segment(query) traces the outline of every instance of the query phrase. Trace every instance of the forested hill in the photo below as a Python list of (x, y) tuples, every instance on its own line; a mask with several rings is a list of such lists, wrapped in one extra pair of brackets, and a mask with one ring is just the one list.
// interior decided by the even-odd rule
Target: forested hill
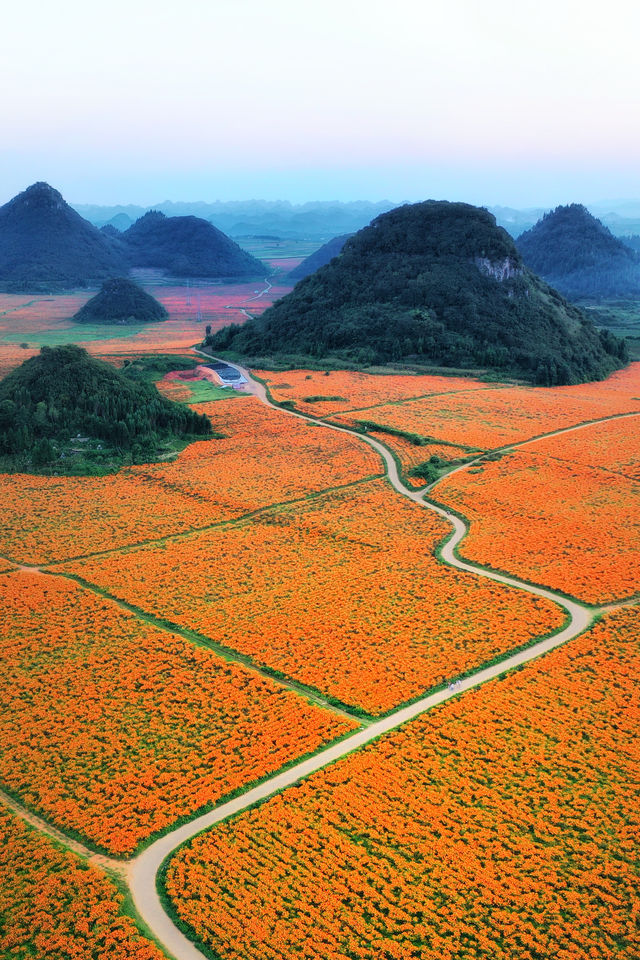
[(512, 239), (487, 210), (460, 203), (431, 201), (399, 207), (381, 216), (346, 242), (340, 256), (297, 284), (293, 291), (258, 317), (241, 326), (226, 327), (208, 340), (216, 350), (265, 361), (335, 360), (369, 364), (398, 361), (480, 370), (504, 376), (513, 376), (542, 384), (573, 383), (602, 378), (625, 361), (625, 346), (609, 334), (600, 336), (587, 317), (527, 269)]
[(264, 268), (261, 262), (244, 251), (232, 240), (206, 220), (194, 216), (168, 217), (158, 211), (150, 211), (134, 223), (116, 242), (124, 246), (131, 266), (161, 268), (176, 276), (210, 278), (254, 277), (263, 275)]
[(115, 278), (105, 282), (99, 292), (85, 304), (72, 318), (75, 322), (82, 323), (113, 324), (124, 325), (163, 321), (168, 319), (168, 314), (165, 308), (154, 298), (133, 281), (127, 278)]
[(20, 288), (41, 284), (83, 285), (128, 272), (128, 266), (121, 254), (110, 246), (107, 240), (96, 227), (85, 220), (66, 203), (60, 193), (45, 183), (37, 182), (0, 208), (0, 282)]
[(547, 214), (532, 228), (521, 235), (516, 242), (526, 264), (565, 295), (573, 298), (636, 295), (640, 292), (640, 257), (621, 240), (616, 237), (582, 205), (573, 204), (559, 207)]
[(321, 267), (329, 263), (332, 259), (340, 254), (346, 242), (353, 234), (345, 234), (345, 235), (334, 237), (305, 259), (296, 267), (291, 270), (288, 275), (288, 279), (299, 280), (313, 273)]
[(153, 384), (134, 381), (110, 364), (92, 358), (80, 347), (70, 345), (52, 348), (42, 347), (40, 354), (27, 360), (0, 381), (0, 470), (18, 469), (30, 472), (40, 470), (66, 472), (75, 466), (95, 468), (97, 472), (128, 462), (143, 462), (156, 457), (161, 442), (186, 440), (213, 435), (208, 417), (194, 413), (188, 406), (174, 403), (160, 395)]

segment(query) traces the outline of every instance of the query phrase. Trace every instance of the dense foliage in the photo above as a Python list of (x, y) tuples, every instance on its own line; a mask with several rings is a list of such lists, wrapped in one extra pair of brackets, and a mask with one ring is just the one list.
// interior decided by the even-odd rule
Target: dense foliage
[(72, 318), (77, 323), (98, 323), (122, 325), (162, 321), (168, 319), (168, 312), (157, 300), (128, 278), (116, 278), (105, 281), (99, 293), (86, 303)]
[(640, 258), (628, 245), (614, 235), (582, 205), (572, 204), (559, 207), (548, 213), (533, 227), (518, 238), (517, 246), (526, 264), (565, 295), (574, 298), (640, 294)]
[(289, 272), (288, 277), (296, 281), (310, 275), (340, 254), (346, 242), (353, 234), (345, 234), (340, 236), (334, 237), (300, 263), (299, 265)]
[(172, 403), (160, 395), (152, 384), (132, 380), (109, 364), (92, 358), (80, 347), (70, 345), (52, 348), (43, 347), (39, 355), (29, 359), (0, 382), (0, 461), (3, 469), (53, 469), (61, 473), (78, 459), (72, 455), (80, 452), (85, 460), (112, 466), (114, 461), (127, 462), (154, 458), (161, 440), (186, 440), (195, 436), (212, 436), (210, 420), (185, 406)]
[(295, 354), (317, 361), (331, 356), (365, 364), (409, 360), (449, 367), (482, 369), (503, 375), (518, 376), (544, 385), (600, 379), (626, 361), (625, 347), (609, 334), (601, 336), (583, 313), (527, 270), (510, 236), (496, 224), (489, 212), (466, 204), (431, 201), (404, 206), (383, 215), (345, 243), (341, 256), (297, 284), (292, 292), (243, 326), (228, 326), (207, 340), (217, 352), (227, 350), (249, 357), (281, 358)]
[(0, 282), (9, 283), (12, 288), (28, 288), (34, 284), (53, 284), (82, 285), (126, 272), (128, 267), (121, 255), (96, 228), (85, 220), (66, 203), (60, 193), (45, 183), (37, 182), (0, 208)]
[(177, 276), (192, 277), (225, 277), (258, 276), (265, 272), (261, 262), (244, 251), (232, 240), (206, 220), (194, 216), (168, 217), (157, 211), (150, 211), (138, 220), (121, 237), (120, 242), (124, 244), (130, 264), (135, 267), (147, 267), (162, 268)]

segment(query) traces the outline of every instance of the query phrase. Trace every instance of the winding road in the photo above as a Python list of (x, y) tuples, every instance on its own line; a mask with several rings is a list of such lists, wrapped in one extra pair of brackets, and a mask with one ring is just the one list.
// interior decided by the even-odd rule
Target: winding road
[[(441, 558), (452, 567), (548, 599), (563, 608), (569, 617), (562, 630), (456, 682), (359, 729), (338, 743), (330, 744), (313, 756), (271, 777), (237, 797), (178, 827), (156, 840), (128, 863), (100, 857), (27, 810), (0, 790), (0, 801), (33, 825), (95, 863), (120, 873), (124, 871), (139, 915), (166, 951), (178, 960), (207, 960), (175, 925), (164, 909), (157, 890), (158, 873), (165, 859), (183, 844), (201, 832), (245, 810), (315, 772), (359, 749), (426, 711), (536, 658), (575, 637), (591, 626), (598, 615), (611, 607), (596, 608), (586, 606), (552, 591), (462, 560), (456, 554), (456, 549), (468, 532), (468, 525), (458, 516), (424, 498), (435, 484), (418, 490), (407, 487), (402, 483), (393, 454), (375, 438), (277, 405), (270, 400), (266, 386), (252, 378), (250, 372), (237, 364), (229, 364), (237, 369), (247, 381), (243, 389), (274, 409), (338, 432), (346, 433), (371, 446), (384, 461), (389, 482), (397, 492), (423, 509), (429, 510), (448, 521), (454, 529), (440, 549)], [(584, 423), (544, 435), (553, 436), (592, 425)], [(501, 453), (543, 437), (501, 448)], [(456, 469), (467, 469), (487, 454), (482, 455)], [(218, 359), (204, 353), (210, 361)], [(635, 413), (617, 416), (640, 416)]]
[[(157, 938), (177, 960), (206, 960), (205, 956), (179, 930), (165, 911), (157, 890), (157, 877), (163, 861), (179, 847), (199, 833), (245, 810), (315, 772), (346, 756), (435, 706), (478, 686), (532, 660), (574, 638), (590, 626), (600, 612), (554, 592), (461, 560), (456, 555), (456, 548), (468, 532), (468, 526), (462, 519), (443, 508), (424, 500), (427, 489), (413, 490), (402, 484), (394, 457), (385, 446), (372, 437), (286, 409), (289, 415), (312, 421), (320, 426), (355, 436), (373, 448), (383, 458), (390, 483), (396, 491), (422, 508), (433, 511), (451, 524), (454, 530), (441, 549), (441, 557), (453, 567), (527, 592), (553, 601), (567, 611), (569, 620), (561, 631), (465, 678), (446, 689), (428, 695), (357, 731), (339, 743), (327, 747), (315, 755), (270, 778), (239, 796), (179, 827), (155, 841), (130, 862), (128, 880), (137, 910)], [(232, 363), (247, 380), (246, 390), (268, 406), (283, 412), (282, 408), (271, 402), (264, 385), (254, 380), (249, 371), (236, 364)], [(565, 428), (557, 433), (569, 432)]]

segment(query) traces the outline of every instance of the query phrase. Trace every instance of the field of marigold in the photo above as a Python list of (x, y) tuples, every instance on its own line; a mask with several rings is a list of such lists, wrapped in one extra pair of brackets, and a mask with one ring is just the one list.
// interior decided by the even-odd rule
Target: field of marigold
[(210, 417), (215, 430), (225, 434), (224, 438), (197, 442), (188, 446), (174, 462), (136, 466), (107, 477), (48, 477), (25, 475), (0, 475), (0, 496), (6, 510), (0, 536), (0, 554), (14, 561), (31, 564), (48, 563), (203, 528), (284, 500), (296, 499), (383, 472), (379, 456), (355, 438), (320, 428), (267, 408), (251, 397), (198, 404), (197, 409)]
[(215, 431), (224, 433), (224, 439), (204, 444), (191, 444), (174, 463), (134, 467), (132, 473), (146, 478), (165, 489), (203, 498), (211, 511), (227, 511), (226, 515), (246, 513), (272, 504), (300, 498), (317, 492), (383, 473), (381, 458), (357, 438), (316, 426), (282, 412), (268, 408), (252, 397), (236, 397), (198, 405), (194, 408), (208, 416)]
[[(640, 590), (637, 546), (640, 539), (640, 485), (637, 481), (601, 468), (540, 455), (542, 444), (532, 443), (495, 461), (445, 477), (430, 494), (433, 499), (462, 513), (470, 522), (470, 532), (458, 549), (465, 558), (505, 571), (595, 604), (634, 595)], [(584, 460), (591, 458), (590, 428), (579, 430)], [(639, 424), (640, 418), (626, 421), (612, 421), (598, 429), (598, 442), (605, 426), (614, 437), (619, 424)], [(562, 451), (564, 437), (557, 437), (553, 448)]]
[(297, 408), (311, 414), (324, 417), (347, 410), (366, 408), (423, 396), (473, 391), (488, 387), (484, 382), (468, 378), (421, 375), (376, 375), (355, 371), (332, 371), (328, 372), (301, 369), (279, 372), (258, 370), (257, 374), (267, 385), (274, 400), (278, 402), (294, 400)]
[[(488, 450), (525, 441), (537, 436), (584, 422), (627, 412), (640, 411), (640, 399), (624, 391), (605, 390), (605, 384), (589, 384), (582, 387), (561, 387), (542, 390), (518, 387), (501, 387), (469, 393), (455, 393), (379, 406), (362, 412), (345, 413), (334, 418), (348, 426), (365, 419), (386, 427), (405, 431), (425, 437)], [(636, 394), (640, 393), (640, 363), (634, 365), (636, 377), (634, 388)]]
[(130, 855), (141, 841), (186, 816), (351, 730), (355, 724), (306, 702), (303, 698), (237, 664), (227, 663), (211, 651), (155, 627), (65, 578), (20, 572), (0, 575), (1, 639), (0, 752), (3, 785), (27, 806), (40, 812), (64, 831), (72, 831), (116, 855)]
[(621, 474), (633, 480), (640, 480), (640, 417), (631, 416), (592, 425), (584, 429), (534, 442), (525, 448), (536, 455), (557, 459), (590, 467), (603, 468), (614, 474)]
[(445, 566), (432, 553), (449, 530), (448, 524), (392, 492), (384, 480), (372, 480), (298, 504), (159, 545), (155, 544), (72, 562), (59, 568), (79, 575), (116, 596), (170, 622), (195, 629), (222, 644), (252, 657), (254, 661), (370, 713), (382, 713), (442, 682), (561, 626), (564, 614), (555, 604)]
[(0, 953), (3, 958), (35, 957), (39, 960), (86, 960), (105, 956), (112, 960), (163, 960), (164, 956), (153, 944), (141, 936), (132, 920), (122, 913), (123, 895), (105, 874), (31, 829), (7, 811), (0, 809)]
[(640, 619), (637, 607), (615, 612), (586, 634), (518, 671), (437, 708), (256, 808), (195, 838), (171, 860), (164, 884), (179, 917), (207, 947), (229, 960), (275, 960), (288, 955), (318, 960), (458, 960), (462, 957), (498, 960), (539, 960), (542, 956), (570, 960), (635, 960), (640, 954), (637, 839), (640, 830), (638, 692), (640, 661)]

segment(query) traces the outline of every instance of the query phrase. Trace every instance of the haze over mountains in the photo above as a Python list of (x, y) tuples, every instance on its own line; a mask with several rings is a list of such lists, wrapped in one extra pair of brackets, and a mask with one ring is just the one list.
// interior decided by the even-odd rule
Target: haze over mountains
[(305, 279), (261, 316), (220, 331), (210, 339), (211, 347), (248, 357), (271, 358), (300, 365), (301, 357), (317, 361), (325, 358), (371, 364), (399, 361), (487, 371), (526, 379), (543, 385), (572, 383), (601, 378), (624, 362), (625, 346), (609, 334), (599, 334), (587, 317), (527, 269), (512, 239), (488, 211), (467, 204), (429, 201), (397, 208), (381, 216), (346, 242), (340, 255)]
[[(163, 201), (152, 206), (122, 205), (103, 206), (92, 204), (75, 204), (74, 209), (91, 222), (100, 227), (108, 223), (123, 231), (149, 210), (157, 210), (169, 216), (193, 215), (206, 219), (230, 236), (269, 235), (287, 239), (310, 239), (325, 240), (331, 237), (355, 232), (365, 226), (377, 216), (402, 204), (384, 200), (379, 202), (359, 201), (351, 203), (323, 201), (295, 204), (284, 201), (247, 200), (249, 201), (183, 202)], [(617, 236), (625, 237), (640, 234), (640, 201), (627, 200), (613, 201), (587, 203), (587, 208)], [(504, 227), (514, 238), (530, 228), (552, 207), (519, 208), (488, 204), (488, 210), (495, 215), (498, 225)], [(425, 194), (430, 191), (426, 183)]]

